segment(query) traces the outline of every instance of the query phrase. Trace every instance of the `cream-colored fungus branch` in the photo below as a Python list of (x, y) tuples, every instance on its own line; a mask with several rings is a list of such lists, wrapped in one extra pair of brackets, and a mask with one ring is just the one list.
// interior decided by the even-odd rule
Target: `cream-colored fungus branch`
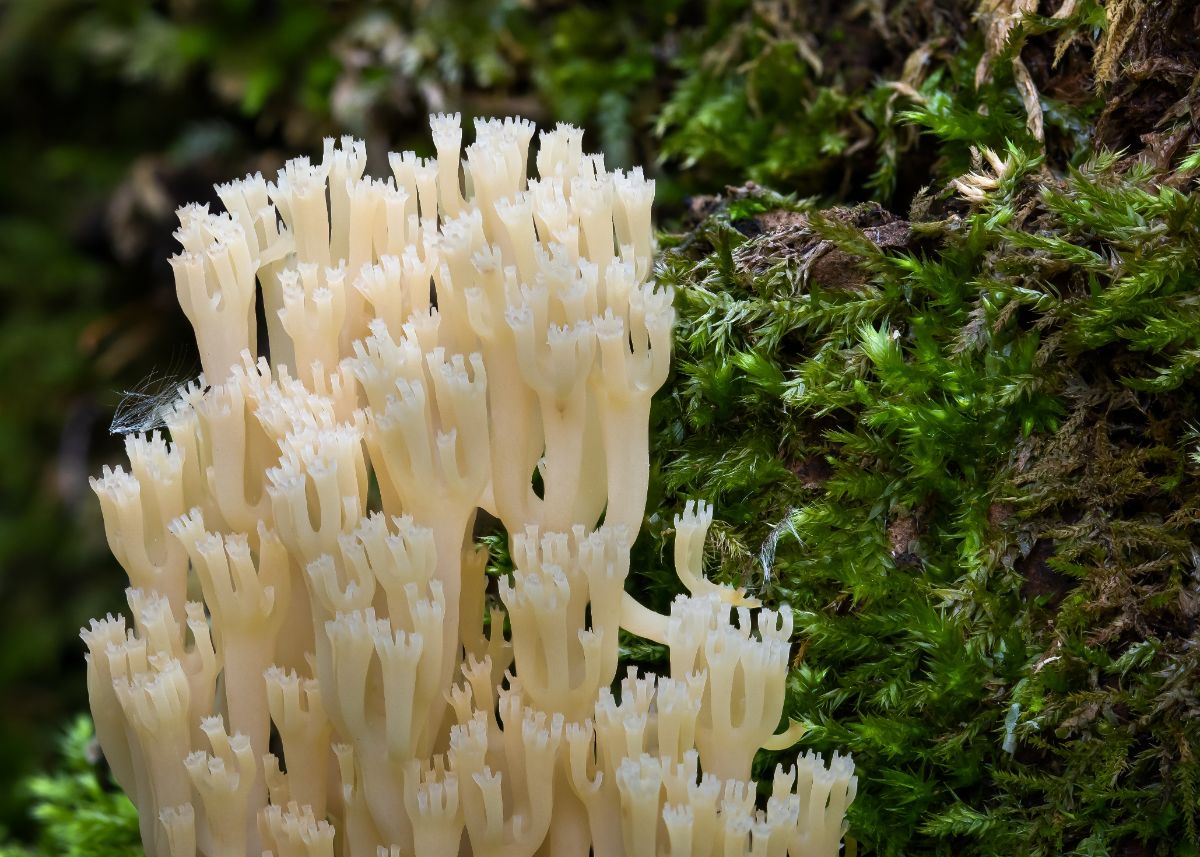
[[(204, 370), (165, 414), (169, 436), (128, 437), (129, 470), (108, 467), (94, 481), (112, 551), (129, 576), (132, 625), (110, 616), (83, 630), (96, 731), (117, 781), (140, 808), (142, 842), (150, 857), (284, 857), (781, 855), (835, 857), (856, 783), (849, 759), (801, 756), (762, 790), (749, 777), (756, 752), (791, 747), (804, 730), (783, 716), (792, 616), (704, 577), (702, 556), (713, 507), (691, 501), (675, 520), (675, 567), (683, 592), (664, 616), (626, 592), (632, 543), (643, 523), (649, 475), (648, 426), (651, 398), (668, 376), (674, 315), (671, 292), (652, 283), (651, 182), (639, 170), (608, 172), (600, 155), (584, 154), (581, 131), (564, 124), (538, 135), (527, 120), (479, 120), (466, 147), (457, 114), (430, 117), (436, 158), (391, 154), (387, 179), (367, 176), (365, 145), (350, 138), (327, 141), (320, 161), (290, 160), (271, 183), (258, 174), (216, 188), (226, 211), (182, 207), (174, 271), (181, 306), (195, 329)], [(671, 674), (617, 677), (622, 632), (668, 646)], [(489, 587), (488, 554), (474, 539), (481, 510), (507, 530), (514, 569)], [(268, 337), (257, 343), (259, 300)]]

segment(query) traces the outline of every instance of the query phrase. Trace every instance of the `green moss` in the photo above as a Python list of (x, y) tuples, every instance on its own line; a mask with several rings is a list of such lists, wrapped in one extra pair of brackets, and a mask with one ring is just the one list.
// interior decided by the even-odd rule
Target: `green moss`
[[(1200, 202), (1141, 164), (1096, 157), (1059, 181), (1015, 143), (1000, 162), (961, 179), (965, 191), (941, 194), (932, 213), (902, 221), (872, 206), (825, 210), (768, 199), (752, 189), (731, 196), (666, 253), (661, 277), (679, 290), (681, 359), (658, 447), (667, 495), (711, 497), (732, 541), (749, 546), (742, 566), (766, 597), (796, 608), (804, 656), (789, 685), (791, 713), (808, 721), (810, 747), (853, 750), (862, 776), (850, 830), (872, 853), (1021, 854), (1110, 853), (1138, 841), (1155, 854), (1184, 854), (1195, 840), (1197, 617), (1195, 554), (1200, 476), (1194, 457), (1195, 385), (1200, 319), (1191, 260), (1200, 252)], [(779, 533), (766, 575), (754, 549)]]
[(34, 846), (25, 847), (0, 845), (0, 854), (4, 857), (137, 857), (142, 854), (136, 809), (128, 799), (111, 785), (101, 769), (91, 721), (85, 717), (78, 717), (61, 738), (59, 760), (54, 775), (31, 777), (23, 785), (33, 803), (32, 815), (41, 828)]

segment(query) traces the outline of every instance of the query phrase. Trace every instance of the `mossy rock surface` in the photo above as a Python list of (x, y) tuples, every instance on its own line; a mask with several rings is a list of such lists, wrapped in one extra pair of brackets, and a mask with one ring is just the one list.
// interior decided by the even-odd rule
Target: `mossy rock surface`
[(692, 204), (698, 222), (666, 251), (661, 277), (679, 290), (681, 361), (660, 417), (661, 484), (670, 497), (704, 496), (717, 503), (716, 560), (726, 575), (798, 610), (800, 645), (790, 689), (791, 713), (810, 722), (809, 746), (853, 751), (862, 776), (850, 832), (874, 853), (1195, 854), (1199, 733), (1197, 724), (1200, 501), (1196, 382), (1200, 311), (1195, 270), (1184, 261), (1200, 252), (1200, 198), (1172, 187), (1191, 180), (1119, 158), (1097, 158), (1058, 180), (1015, 148), (945, 191), (918, 199), (908, 219), (871, 204), (822, 210), (748, 185)]

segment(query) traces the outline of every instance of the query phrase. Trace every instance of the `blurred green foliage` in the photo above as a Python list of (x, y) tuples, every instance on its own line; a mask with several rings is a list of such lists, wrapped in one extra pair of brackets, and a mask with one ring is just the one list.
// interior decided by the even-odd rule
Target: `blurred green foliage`
[[(538, 0), (299, 3), (287, 0), (12, 0), (0, 7), (0, 151), (9, 166), (0, 183), (0, 683), (9, 702), (0, 739), (0, 824), (43, 853), (129, 854), (130, 810), (86, 761), (84, 724), (73, 728), (59, 776), (17, 784), (49, 758), (55, 725), (85, 705), (79, 625), (120, 604), (123, 575), (108, 555), (87, 476), (121, 455), (106, 426), (124, 390), (165, 388), (197, 367), (167, 266), (175, 205), (212, 198), (211, 183), (317, 149), (320, 136), (354, 132), (373, 150), (427, 147), (425, 114), (445, 110), (581, 123), (613, 167), (644, 163), (659, 182), (660, 216), (673, 227), (660, 276), (678, 289), (680, 367), (655, 409), (657, 450), (650, 508), (676, 509), (688, 495), (715, 500), (714, 573), (796, 607), (803, 635), (789, 687), (789, 712), (810, 722), (810, 746), (854, 751), (863, 778), (850, 832), (870, 854), (1194, 854), (1197, 839), (1196, 628), (1197, 413), (1196, 204), (1200, 27), (1193, 4), (1079, 0), (1021, 14), (1010, 0), (877, 0), (856, 4), (778, 0), (617, 0), (604, 4)], [(644, 596), (661, 610), (675, 591), (664, 568), (671, 521), (653, 514), (635, 552)], [(662, 650), (628, 641), (624, 656), (646, 666), (662, 661)]]
[(33, 803), (32, 816), (40, 825), (39, 837), (28, 847), (0, 846), (0, 857), (137, 857), (143, 853), (138, 832), (137, 810), (130, 800), (114, 788), (100, 768), (100, 756), (91, 721), (85, 716), (79, 716), (61, 737), (55, 771), (52, 775), (32, 777), (24, 786)]

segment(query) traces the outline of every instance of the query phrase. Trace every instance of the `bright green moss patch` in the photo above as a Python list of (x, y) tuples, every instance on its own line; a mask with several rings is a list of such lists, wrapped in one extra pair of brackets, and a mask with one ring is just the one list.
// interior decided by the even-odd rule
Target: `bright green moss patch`
[[(658, 448), (667, 492), (712, 498), (734, 548), (720, 558), (726, 573), (797, 609), (801, 644), (791, 685), (790, 712), (810, 723), (810, 746), (853, 751), (863, 779), (851, 815), (851, 834), (879, 854), (1195, 854), (1199, 733), (1197, 724), (1200, 504), (1195, 395), (1200, 315), (1194, 259), (1200, 258), (1200, 202), (1184, 178), (1111, 157), (1095, 158), (1058, 180), (1014, 145), (902, 220), (871, 206), (823, 211), (747, 189), (724, 198), (666, 253), (661, 277), (679, 290), (681, 356)], [(769, 564), (758, 547), (775, 546)]]
[(0, 857), (138, 857), (143, 854), (139, 837), (137, 811), (129, 799), (112, 785), (103, 767), (90, 718), (78, 717), (61, 738), (59, 759), (55, 774), (30, 778), (24, 785), (32, 802), (32, 815), (39, 824), (40, 836), (33, 846), (26, 848), (0, 846)]

